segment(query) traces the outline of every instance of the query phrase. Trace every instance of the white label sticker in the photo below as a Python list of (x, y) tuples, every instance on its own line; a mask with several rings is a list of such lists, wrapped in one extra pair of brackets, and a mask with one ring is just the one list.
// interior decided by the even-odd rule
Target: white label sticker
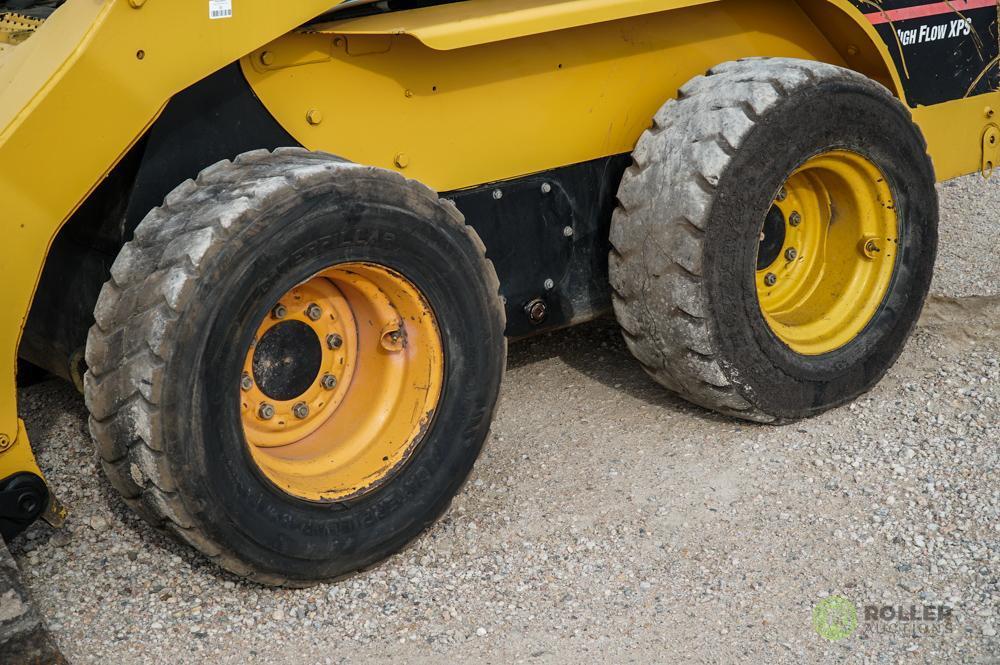
[(209, 19), (220, 19), (231, 18), (233, 15), (232, 0), (209, 0)]

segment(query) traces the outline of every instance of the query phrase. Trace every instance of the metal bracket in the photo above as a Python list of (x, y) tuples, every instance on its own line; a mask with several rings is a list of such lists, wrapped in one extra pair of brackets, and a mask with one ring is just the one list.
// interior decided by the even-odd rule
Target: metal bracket
[(991, 123), (987, 125), (983, 133), (982, 142), (982, 159), (981, 172), (984, 178), (988, 179), (992, 176), (994, 168), (1000, 164), (1000, 126)]

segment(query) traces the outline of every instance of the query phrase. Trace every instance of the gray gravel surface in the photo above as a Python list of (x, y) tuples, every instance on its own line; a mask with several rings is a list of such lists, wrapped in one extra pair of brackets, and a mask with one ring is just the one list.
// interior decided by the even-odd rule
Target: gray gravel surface
[[(21, 407), (42, 466), (72, 513), (63, 531), (36, 525), (12, 547), (41, 610), (68, 656), (77, 663), (211, 663), (672, 662), (1000, 662), (1000, 307), (997, 251), (1000, 247), (1000, 188), (970, 178), (943, 186), (943, 243), (934, 304), (894, 369), (869, 396), (820, 417), (787, 427), (756, 426), (715, 416), (663, 393), (631, 360), (612, 322), (604, 321), (514, 345), (497, 419), (483, 456), (449, 513), (412, 546), (376, 569), (337, 584), (296, 591), (257, 587), (218, 571), (191, 551), (157, 535), (128, 511), (96, 470), (81, 397), (61, 381), (46, 382), (21, 390)], [(950, 624), (863, 621), (854, 636), (834, 643), (821, 639), (810, 625), (813, 606), (832, 593), (861, 605), (945, 605), (954, 613)], [(948, 297), (993, 296), (955, 302)]]

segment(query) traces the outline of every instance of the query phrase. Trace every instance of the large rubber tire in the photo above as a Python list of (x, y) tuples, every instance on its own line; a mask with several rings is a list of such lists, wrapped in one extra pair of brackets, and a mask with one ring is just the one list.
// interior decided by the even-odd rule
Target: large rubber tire
[[(137, 228), (134, 240), (124, 246), (100, 295), (88, 341), (85, 391), (91, 429), (108, 479), (130, 505), (155, 526), (168, 531), (234, 573), (266, 584), (299, 586), (340, 577), (376, 563), (409, 542), (444, 511), (470, 471), (488, 433), (506, 360), (505, 323), (496, 274), (482, 244), (454, 206), (422, 185), (385, 170), (351, 164), (325, 154), (296, 149), (260, 150), (215, 164), (175, 189)], [(325, 503), (301, 500), (270, 483), (251, 459), (243, 433), (237, 396), (243, 360), (257, 327), (280, 295), (330, 264), (369, 261), (398, 271), (423, 293), (436, 317), (444, 352), (443, 389), (432, 421), (403, 467), (383, 485), (354, 498)]]
[[(735, 417), (763, 422), (788, 421), (816, 414), (850, 400), (872, 387), (896, 360), (917, 321), (930, 284), (936, 251), (938, 210), (934, 173), (924, 140), (906, 108), (882, 86), (855, 72), (826, 64), (789, 59), (751, 59), (723, 64), (689, 82), (656, 114), (654, 126), (641, 137), (623, 179), (611, 230), (610, 272), (615, 312), (630, 350), (657, 382), (692, 402)], [(761, 314), (754, 280), (756, 257), (763, 221), (785, 179), (809, 158), (832, 149), (855, 151), (879, 167), (886, 176), (897, 204), (900, 238), (895, 273), (883, 302), (869, 325), (842, 349), (816, 356), (798, 355), (774, 335)]]

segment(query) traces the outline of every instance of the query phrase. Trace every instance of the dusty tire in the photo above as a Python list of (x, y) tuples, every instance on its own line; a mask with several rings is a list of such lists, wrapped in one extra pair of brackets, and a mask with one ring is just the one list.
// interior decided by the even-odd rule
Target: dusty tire
[[(91, 414), (90, 425), (109, 481), (140, 514), (233, 572), (262, 583), (297, 585), (337, 578), (372, 565), (403, 546), (441, 515), (467, 476), (487, 436), (505, 363), (504, 320), (496, 276), (479, 240), (454, 207), (423, 186), (388, 171), (351, 164), (328, 155), (296, 149), (248, 153), (205, 169), (196, 180), (184, 182), (144, 219), (115, 262), (99, 300), (87, 346), (86, 401)], [(405, 458), (379, 487), (336, 501), (309, 501), (284, 491), (263, 472), (250, 451), (241, 409), (241, 377), (247, 351), (258, 348), (257, 326), (273, 312), (274, 302), (322, 268), (361, 260), (396, 270), (420, 288), (435, 315), (443, 348), (443, 387), (434, 412)]]
[[(655, 380), (690, 401), (728, 415), (761, 422), (787, 421), (813, 415), (845, 402), (870, 389), (894, 363), (919, 316), (930, 283), (936, 251), (938, 210), (933, 168), (922, 136), (905, 107), (881, 86), (852, 71), (820, 63), (786, 59), (750, 59), (721, 65), (685, 84), (676, 100), (667, 101), (635, 148), (633, 165), (625, 172), (611, 229), (610, 273), (615, 312), (630, 350)], [(763, 314), (757, 279), (765, 220), (782, 195), (784, 183), (813, 159), (834, 153), (855, 156), (881, 170), (894, 203), (884, 202), (898, 222), (894, 262), (881, 300), (873, 299), (871, 319), (858, 318), (858, 332), (846, 342), (821, 353), (803, 353), (793, 348)], [(835, 211), (824, 224), (834, 224)]]

